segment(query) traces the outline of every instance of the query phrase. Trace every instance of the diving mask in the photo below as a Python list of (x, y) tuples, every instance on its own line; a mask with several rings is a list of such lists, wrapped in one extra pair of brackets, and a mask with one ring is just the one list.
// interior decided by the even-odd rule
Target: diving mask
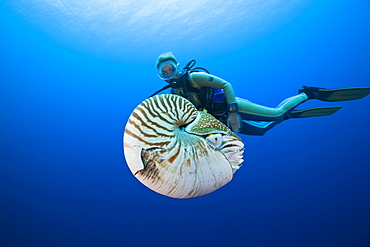
[(160, 65), (158, 69), (158, 76), (163, 80), (169, 80), (175, 77), (178, 73), (178, 68), (177, 64), (173, 61), (167, 61), (161, 64)]

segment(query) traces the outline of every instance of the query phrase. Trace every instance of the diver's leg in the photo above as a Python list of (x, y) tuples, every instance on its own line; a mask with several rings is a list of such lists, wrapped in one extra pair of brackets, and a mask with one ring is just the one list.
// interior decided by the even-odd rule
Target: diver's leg
[(238, 111), (243, 120), (264, 121), (282, 121), (285, 115), (291, 111), (300, 104), (308, 100), (306, 93), (302, 93), (295, 96), (289, 98), (280, 103), (277, 107), (273, 108), (268, 107), (256, 104), (247, 100), (242, 99), (237, 97), (237, 101), (239, 109)]

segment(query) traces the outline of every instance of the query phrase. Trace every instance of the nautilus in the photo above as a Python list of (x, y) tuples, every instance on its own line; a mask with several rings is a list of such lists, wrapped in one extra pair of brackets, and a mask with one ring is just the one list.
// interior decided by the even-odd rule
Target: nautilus
[(190, 198), (197, 197), (211, 193), (225, 185), (232, 180), (234, 172), (239, 169), (243, 160), (244, 144), (240, 138), (221, 122), (208, 113), (198, 111), (192, 103), (183, 97), (171, 94), (162, 94), (147, 99), (137, 106), (130, 115), (124, 131), (123, 140), (124, 155), (128, 166), (134, 176), (143, 184), (157, 193), (175, 198)]

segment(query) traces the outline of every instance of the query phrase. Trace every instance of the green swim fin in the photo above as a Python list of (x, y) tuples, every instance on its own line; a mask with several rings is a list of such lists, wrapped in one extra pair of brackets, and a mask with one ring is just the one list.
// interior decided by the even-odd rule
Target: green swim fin
[(312, 108), (301, 110), (294, 110), (287, 115), (287, 118), (302, 118), (311, 117), (328, 116), (333, 114), (342, 108), (343, 107), (320, 107), (316, 108)]
[(299, 93), (305, 93), (308, 97), (310, 99), (316, 99), (324, 101), (334, 102), (339, 101), (346, 101), (351, 100), (360, 99), (370, 94), (370, 87), (345, 88), (333, 89), (328, 89), (316, 87), (303, 86), (299, 91)]

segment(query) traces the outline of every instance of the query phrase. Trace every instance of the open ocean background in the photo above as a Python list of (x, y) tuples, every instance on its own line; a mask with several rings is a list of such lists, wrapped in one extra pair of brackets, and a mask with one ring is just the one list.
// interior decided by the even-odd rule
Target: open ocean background
[(182, 200), (162, 196), (146, 188), (132, 175), (125, 162), (122, 149), (122, 133), (131, 111), (141, 102), (165, 84), (156, 74), (155, 60), (162, 52), (173, 51), (183, 67), (191, 58), (215, 75), (231, 82), (237, 96), (268, 106), (275, 106), (284, 99), (295, 94), (303, 84), (330, 88), (370, 86), (370, 2), (366, 0), (237, 1), (215, 0), (162, 1), (54, 0), (1, 0), (0, 7), (0, 247), (99, 246), (180, 246), (343, 247), (370, 247), (370, 96), (360, 100), (334, 103), (309, 101), (298, 108), (322, 106), (344, 106), (333, 116), (289, 120), (277, 126), (262, 137), (242, 136), (246, 147), (244, 164), (229, 184), (211, 194), (199, 198)]

